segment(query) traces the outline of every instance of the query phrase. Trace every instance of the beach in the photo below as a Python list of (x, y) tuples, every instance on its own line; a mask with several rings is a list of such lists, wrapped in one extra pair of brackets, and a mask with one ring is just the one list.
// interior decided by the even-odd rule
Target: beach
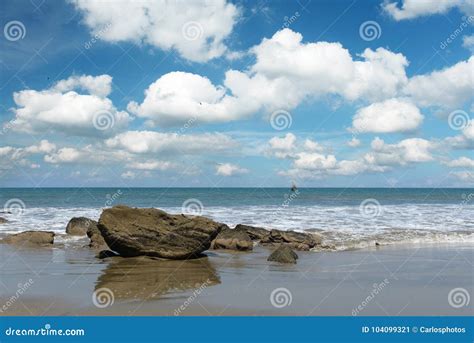
[[(388, 246), (341, 252), (298, 252), (299, 258), (297, 265), (282, 265), (266, 261), (270, 249), (256, 247), (252, 253), (220, 251), (209, 251), (203, 258), (181, 261), (159, 260), (146, 257), (128, 258), (116, 257), (98, 260), (93, 251), (81, 246), (86, 240), (78, 240), (74, 246), (33, 249), (0, 245), (2, 285), (0, 293), (0, 304), (9, 304), (0, 315), (56, 315), (63, 316), (92, 315), (223, 316), (260, 315), (283, 316), (410, 316), (414, 315), (445, 316), (472, 315), (472, 303), (458, 308), (450, 305), (449, 294), (452, 289), (463, 288), (472, 294), (472, 288), (473, 245), (447, 244)], [(30, 280), (30, 284), (16, 301), (11, 301), (11, 297)], [(112, 290), (112, 299), (104, 292), (102, 300), (93, 296), (102, 289)]]

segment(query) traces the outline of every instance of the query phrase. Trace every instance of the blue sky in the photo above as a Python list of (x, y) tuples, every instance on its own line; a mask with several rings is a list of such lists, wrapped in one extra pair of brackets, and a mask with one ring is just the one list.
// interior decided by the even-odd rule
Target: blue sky
[(163, 187), (206, 186), (286, 186), (294, 181), (303, 186), (374, 187), (471, 187), (474, 183), (473, 83), (474, 9), (469, 1), (279, 1), (152, 1), (107, 3), (100, 1), (2, 1), (0, 15), (3, 34), (0, 38), (0, 187), (94, 186), (159, 186)]

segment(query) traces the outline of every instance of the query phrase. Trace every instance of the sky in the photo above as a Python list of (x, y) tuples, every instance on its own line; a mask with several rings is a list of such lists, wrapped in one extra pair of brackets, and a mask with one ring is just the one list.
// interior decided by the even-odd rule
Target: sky
[(286, 187), (293, 182), (302, 187), (474, 187), (474, 107), (473, 103), (474, 67), (474, 5), (470, 0), (284, 1), (184, 1), (180, 0), (88, 1), (3, 0), (0, 5), (0, 134), (0, 187)]

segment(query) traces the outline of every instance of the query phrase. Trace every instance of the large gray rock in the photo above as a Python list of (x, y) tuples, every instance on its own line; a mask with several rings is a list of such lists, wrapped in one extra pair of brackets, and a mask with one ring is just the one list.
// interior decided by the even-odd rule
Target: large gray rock
[(280, 245), (276, 250), (272, 252), (270, 256), (268, 257), (267, 261), (272, 261), (282, 263), (291, 263), (295, 264), (297, 263), (298, 255), (287, 245)]
[(97, 250), (108, 250), (109, 248), (102, 235), (96, 223), (95, 225), (91, 225), (87, 231), (87, 236), (88, 236), (90, 240), (89, 247), (90, 247)]
[(81, 236), (86, 236), (88, 230), (92, 227), (97, 227), (97, 221), (84, 217), (75, 217), (71, 219), (67, 225), (66, 229), (66, 233), (70, 235)]
[(284, 231), (273, 229), (275, 230), (271, 230), (269, 235), (265, 237), (260, 241), (262, 245), (271, 245), (284, 244), (296, 250), (300, 250), (305, 251), (309, 250), (319, 244), (321, 244), (321, 238), (319, 235), (292, 231)]
[(246, 232), (242, 230), (232, 229), (223, 229), (212, 243), (212, 249), (223, 249), (243, 251), (248, 251), (253, 249), (253, 243), (249, 236)]
[(228, 226), (200, 216), (171, 215), (161, 210), (152, 208), (146, 209), (131, 208), (126, 206), (116, 206), (103, 211), (99, 220), (98, 227), (105, 241), (111, 250), (118, 252), (122, 256), (130, 257), (144, 255), (172, 259), (185, 259), (199, 256), (203, 251), (207, 250), (220, 231)]
[(46, 245), (46, 246), (54, 244), (54, 239), (55, 233), (48, 231), (26, 231), (17, 234), (13, 234), (6, 237), (2, 240), (3, 243), (19, 245), (32, 246), (42, 246)]
[(256, 227), (248, 225), (241, 224), (237, 224), (239, 225), (235, 226), (234, 230), (242, 231), (246, 232), (252, 241), (259, 241), (268, 236), (269, 236), (270, 232), (270, 231), (260, 227)]

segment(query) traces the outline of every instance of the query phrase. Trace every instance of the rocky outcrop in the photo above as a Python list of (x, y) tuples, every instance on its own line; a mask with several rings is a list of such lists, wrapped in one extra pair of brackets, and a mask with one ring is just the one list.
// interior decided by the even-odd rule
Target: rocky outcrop
[(270, 256), (268, 257), (267, 261), (272, 261), (280, 263), (290, 263), (295, 264), (297, 263), (298, 255), (287, 245), (280, 245), (276, 250), (272, 252)]
[(46, 231), (26, 231), (17, 234), (13, 234), (6, 237), (2, 240), (3, 243), (19, 245), (32, 246), (46, 246), (54, 244), (54, 236), (55, 236), (54, 232)]
[(97, 250), (108, 250), (109, 248), (102, 235), (97, 225), (91, 225), (87, 231), (87, 233), (86, 233), (90, 240), (89, 247), (90, 247)]
[(243, 230), (233, 229), (224, 229), (218, 234), (216, 238), (212, 243), (211, 247), (214, 249), (224, 249), (242, 251), (248, 251), (253, 249), (253, 243), (251, 239), (247, 233)]
[(3, 224), (8, 222), (9, 221), (4, 218), (0, 217), (0, 224)]
[(246, 232), (252, 241), (259, 241), (266, 237), (270, 234), (270, 231), (260, 227), (256, 227), (242, 224), (237, 224), (239, 225), (235, 226), (234, 230), (242, 231)]
[(97, 227), (97, 221), (84, 217), (75, 217), (71, 219), (67, 225), (66, 229), (66, 233), (70, 235), (81, 236), (86, 236), (88, 230), (92, 227)]
[(170, 259), (185, 259), (199, 256), (203, 251), (207, 250), (220, 231), (228, 226), (200, 216), (171, 215), (161, 210), (152, 208), (146, 209), (131, 208), (126, 206), (116, 206), (103, 211), (99, 220), (98, 227), (105, 241), (111, 250), (118, 252), (122, 256), (128, 257), (144, 255)]
[(118, 254), (112, 251), (108, 250), (103, 250), (99, 252), (96, 257), (100, 259), (103, 259), (111, 257), (115, 257), (119, 256)]
[(270, 231), (270, 234), (262, 239), (261, 242), (262, 245), (269, 245), (284, 244), (296, 250), (300, 250), (305, 251), (309, 250), (319, 244), (321, 244), (321, 237), (317, 235), (292, 231), (283, 231), (274, 229)]

